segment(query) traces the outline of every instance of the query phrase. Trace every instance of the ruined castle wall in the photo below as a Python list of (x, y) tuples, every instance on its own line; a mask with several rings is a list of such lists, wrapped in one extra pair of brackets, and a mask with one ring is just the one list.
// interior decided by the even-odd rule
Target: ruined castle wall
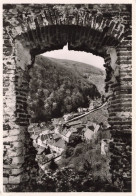
[[(3, 144), (4, 162), (3, 167), (4, 181), (4, 185), (9, 188), (26, 181), (30, 180), (29, 176), (33, 176), (34, 174), (30, 175), (32, 168), (32, 161), (34, 164), (35, 154), (27, 128), (29, 123), (30, 117), (27, 111), (27, 98), (29, 90), (29, 70), (33, 64), (35, 55), (48, 51), (61, 48), (68, 43), (69, 49), (89, 52), (104, 57), (105, 61), (105, 66), (107, 74), (106, 81), (106, 90), (107, 96), (110, 96), (109, 107), (109, 123), (112, 127), (111, 131), (114, 141), (111, 145), (110, 149), (112, 153), (111, 160), (111, 170), (113, 181), (117, 186), (121, 184), (122, 190), (130, 191), (131, 183), (131, 80), (132, 76), (131, 37), (131, 12), (130, 5), (85, 5), (78, 5), (72, 10), (64, 10), (65, 6), (58, 6), (54, 9), (48, 5), (4, 5), (3, 32), (3, 96), (4, 110), (3, 133)], [(90, 14), (87, 14), (86, 10), (89, 10)]]

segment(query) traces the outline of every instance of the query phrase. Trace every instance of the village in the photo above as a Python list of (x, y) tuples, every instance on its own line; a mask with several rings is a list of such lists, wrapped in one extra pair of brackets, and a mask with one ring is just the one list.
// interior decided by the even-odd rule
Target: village
[[(93, 103), (90, 104), (89, 108), (78, 108), (77, 113), (74, 113), (66, 114), (61, 118), (55, 118), (51, 120), (51, 122), (52, 126), (47, 126), (46, 122), (38, 123), (31, 123), (28, 129), (30, 136), (33, 141), (33, 145), (37, 151), (36, 160), (37, 161), (39, 166), (42, 170), (46, 171), (46, 169), (52, 160), (56, 162), (57, 163), (61, 160), (61, 156), (66, 147), (66, 144), (70, 142), (71, 139), (74, 134), (79, 134), (77, 135), (81, 136), (82, 141), (88, 143), (92, 140), (97, 138), (98, 133), (103, 131), (103, 127), (104, 123), (105, 120), (103, 116), (101, 115), (99, 122), (88, 121), (87, 123), (83, 123), (82, 119), (72, 120), (83, 115), (84, 114), (88, 114), (89, 111), (93, 111), (93, 109), (99, 106), (100, 106), (100, 100), (99, 102), (98, 100), (97, 105)], [(108, 151), (108, 145), (110, 140), (104, 139), (102, 139), (101, 144), (101, 154), (105, 155)], [(106, 128), (110, 127), (107, 123)]]

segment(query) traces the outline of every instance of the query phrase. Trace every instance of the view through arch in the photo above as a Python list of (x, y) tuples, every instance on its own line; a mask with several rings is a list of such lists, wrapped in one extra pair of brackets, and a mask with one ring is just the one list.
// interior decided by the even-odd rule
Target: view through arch
[[(131, 191), (131, 78), (131, 5), (108, 5), (70, 5), (48, 5), (44, 4), (34, 5), (13, 5), (5, 4), (3, 7), (4, 11), (3, 18), (4, 29), (3, 33), (4, 41), (3, 57), (4, 67), (4, 137), (3, 141), (4, 149), (3, 163), (4, 171), (4, 191), (42, 191), (46, 192), (59, 190), (61, 192), (63, 187), (67, 191), (74, 191), (78, 189), (81, 191), (103, 191), (95, 189), (100, 175), (98, 174), (101, 169), (101, 162), (95, 165), (98, 178), (94, 180), (95, 179), (91, 172), (86, 182), (82, 175), (78, 176), (78, 182), (84, 181), (83, 186), (77, 186), (81, 183), (76, 184), (75, 187), (68, 187), (64, 179), (60, 182), (60, 187), (55, 188), (59, 184), (58, 177), (55, 184), (52, 183), (53, 178), (49, 184), (49, 177), (53, 172), (49, 172), (45, 177), (44, 186), (37, 185), (37, 171), (38, 173), (41, 159), (38, 163), (35, 161), (43, 151), (50, 156), (50, 149), (39, 148), (37, 157), (35, 149), (38, 145), (32, 141), (34, 140), (45, 141), (53, 139), (51, 135), (42, 123), (37, 125), (36, 129), (33, 127), (29, 127), (31, 117), (34, 113), (30, 116), (28, 106), (29, 99), (31, 104), (36, 105), (38, 100), (40, 106), (44, 104), (50, 115), (50, 108), (53, 108), (53, 114), (57, 109), (55, 97), (59, 100), (68, 93), (69, 95), (64, 104), (59, 105), (65, 106), (68, 113), (71, 111), (71, 102), (78, 105), (79, 112), (84, 113), (87, 106), (83, 103), (87, 103), (85, 95), (88, 97), (91, 89), (98, 98), (100, 96), (94, 85), (90, 86), (85, 78), (81, 81), (78, 75), (75, 77), (76, 71), (69, 71), (68, 76), (64, 66), (59, 69), (61, 76), (58, 77), (57, 70), (54, 64), (52, 67), (53, 73), (48, 66), (45, 73), (41, 68), (40, 75), (38, 71), (33, 72), (40, 78), (33, 77), (32, 71), (38, 54), (57, 49), (62, 49), (68, 42), (68, 49), (76, 51), (85, 51), (103, 57), (105, 62), (104, 66), (106, 71), (105, 85), (106, 99), (108, 102), (108, 112), (109, 116), (108, 120), (112, 137), (109, 141), (110, 145), (108, 150), (111, 154), (107, 169), (109, 172), (108, 181), (101, 181), (105, 191), (111, 190), (118, 191)], [(97, 156), (93, 157), (90, 161), (88, 160), (91, 153), (86, 154), (84, 159), (80, 162), (79, 156), (82, 154), (82, 148), (86, 152), (99, 141), (97, 137), (94, 145), (89, 142), (92, 135), (90, 131), (95, 127), (91, 123), (83, 133), (84, 126), (79, 126), (78, 130), (90, 145), (78, 146), (78, 148), (70, 149), (63, 154), (66, 159), (71, 155), (76, 157), (75, 163), (82, 163), (78, 168), (81, 175), (84, 166), (86, 172), (92, 171), (94, 160), (97, 160)], [(38, 89), (37, 83), (43, 76), (48, 79), (44, 73), (48, 75), (50, 80), (57, 78), (53, 85), (48, 81), (44, 84), (43, 82), (39, 82), (42, 88), (47, 85), (52, 89), (58, 89), (57, 96), (54, 91), (45, 104), (44, 100), (40, 100), (44, 94), (49, 94), (49, 91), (42, 92), (40, 88), (37, 95), (34, 91)], [(108, 144), (104, 137), (99, 146), (98, 151), (91, 156), (96, 155), (100, 153), (100, 145), (102, 149), (102, 154), (106, 158), (105, 154), (108, 149)], [(62, 172), (57, 175), (65, 173), (66, 179), (73, 170), (72, 162), (70, 167), (64, 167)], [(29, 94), (31, 89), (31, 85), (35, 86), (33, 93), (38, 97), (40, 93), (40, 99), (34, 100), (31, 101)], [(71, 145), (75, 145), (74, 141), (79, 142), (83, 139), (76, 134), (76, 130), (72, 129), (75, 134)], [(50, 164), (50, 170), (55, 172), (58, 168), (53, 158)], [(54, 151), (62, 152), (62, 147), (65, 143), (65, 134), (64, 139), (59, 147), (54, 147)], [(64, 123), (65, 131), (69, 128), (74, 121), (69, 121)], [(36, 111), (37, 109), (44, 119), (45, 117), (44, 111), (40, 112), (40, 108), (33, 107)], [(64, 86), (73, 88), (73, 96), (71, 96), (71, 91)], [(56, 140), (58, 140), (58, 127), (56, 127)], [(41, 134), (39, 139), (39, 132), (44, 129), (44, 134)], [(121, 14), (128, 19), (121, 20)], [(94, 187), (87, 186), (91, 181)], [(39, 61), (43, 62), (43, 57), (40, 57)], [(72, 86), (72, 83), (76, 84), (78, 80), (76, 87)], [(59, 117), (64, 113), (63, 107), (61, 113)], [(98, 127), (103, 129), (103, 123)], [(49, 125), (52, 132), (55, 129)], [(43, 172), (42, 170), (39, 177), (42, 177)], [(61, 91), (56, 85), (61, 86)], [(56, 124), (61, 127), (57, 120)], [(94, 101), (94, 96), (90, 98)], [(68, 116), (64, 116), (66, 121)], [(111, 9), (110, 13), (106, 12)], [(64, 73), (65, 77), (61, 77)], [(101, 159), (105, 162), (105, 158)], [(68, 159), (64, 164), (68, 163)], [(113, 14), (112, 10), (116, 11)], [(47, 114), (46, 118), (50, 117)], [(78, 100), (76, 99), (78, 94)], [(87, 124), (85, 120), (84, 124)]]
[[(41, 169), (41, 179), (44, 183), (44, 177), (43, 173), (48, 176), (49, 172), (51, 176), (56, 172), (61, 171), (63, 174), (63, 168), (67, 167), (67, 168), (71, 169), (67, 177), (69, 181), (73, 172), (80, 177), (80, 172), (85, 175), (85, 172), (91, 170), (90, 175), (96, 177), (98, 171), (107, 181), (111, 181), (111, 178), (109, 170), (109, 156), (106, 150), (104, 150), (102, 140), (107, 141), (111, 139), (108, 121), (108, 116), (107, 105), (99, 109), (100, 106), (104, 104), (105, 100), (105, 87), (104, 89), (106, 75), (104, 70), (98, 67), (102, 67), (104, 63), (103, 59), (92, 55), (88, 55), (84, 52), (68, 51), (67, 44), (63, 49), (45, 53), (41, 55), (36, 56), (33, 67), (29, 70), (31, 79), (29, 83), (28, 108), (29, 115), (31, 116), (28, 131), (33, 141), (33, 145), (36, 150), (35, 159), (39, 166), (39, 173)], [(72, 184), (68, 187), (58, 188), (63, 191), (69, 190), (69, 189)], [(83, 62), (86, 57), (90, 57), (89, 64)], [(76, 61), (78, 55), (82, 56), (82, 62)], [(97, 66), (91, 65), (91, 59), (96, 63), (97, 59)], [(100, 168), (96, 172), (98, 164)], [(81, 177), (81, 181), (84, 181), (85, 179)], [(72, 60), (69, 59), (71, 54)], [(82, 187), (83, 190), (85, 191), (85, 187)], [(48, 187), (44, 189), (48, 191)], [(88, 191), (90, 189), (86, 187)], [(104, 159), (102, 163), (102, 158)]]

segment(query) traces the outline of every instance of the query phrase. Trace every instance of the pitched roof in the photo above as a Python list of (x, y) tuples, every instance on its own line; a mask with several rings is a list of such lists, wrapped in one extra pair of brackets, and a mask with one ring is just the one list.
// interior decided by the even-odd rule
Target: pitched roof
[(101, 125), (96, 125), (95, 129), (93, 130), (96, 132), (99, 130), (100, 126)]
[(65, 136), (67, 134), (68, 130), (66, 129), (62, 129), (64, 130), (60, 133)]
[(73, 133), (70, 131), (68, 131), (66, 135), (66, 137), (71, 137), (69, 136)]
[(46, 129), (43, 129), (41, 133), (42, 134), (44, 135), (49, 133), (50, 131)]
[(64, 148), (65, 146), (65, 141), (61, 139), (59, 139), (56, 143), (55, 141), (55, 146), (59, 147), (60, 148)]
[(94, 126), (90, 125), (92, 126), (88, 126), (89, 129), (93, 131), (94, 131)]
[(56, 139), (61, 138), (60, 134), (53, 134), (53, 138)]

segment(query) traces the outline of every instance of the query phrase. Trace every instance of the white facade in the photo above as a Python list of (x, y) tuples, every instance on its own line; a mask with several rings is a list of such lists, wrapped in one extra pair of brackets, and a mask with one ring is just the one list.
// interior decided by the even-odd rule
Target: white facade
[(64, 121), (68, 121), (70, 116), (72, 115), (69, 114), (67, 114), (63, 116)]
[(101, 155), (106, 155), (108, 151), (108, 141), (106, 139), (102, 139), (101, 142)]
[(77, 108), (78, 112), (83, 112), (83, 108), (78, 108), (78, 110)]
[(90, 111), (91, 110), (94, 109), (94, 103), (92, 101), (89, 106)]
[(59, 133), (59, 127), (56, 127), (54, 130), (55, 133)]
[(67, 142), (69, 142), (69, 138), (72, 133), (73, 132), (69, 131), (65, 134), (67, 135), (63, 135), (61, 134), (62, 139), (66, 141)]
[(94, 135), (94, 132), (92, 130), (88, 129), (84, 132), (84, 136), (86, 140), (90, 140), (93, 139)]
[(97, 137), (97, 133), (100, 127), (100, 125), (96, 125), (94, 131), (94, 137), (96, 138)]
[(63, 148), (60, 148), (54, 145), (52, 145), (48, 144), (50, 148), (54, 151), (56, 151), (56, 152), (61, 154), (64, 150)]

